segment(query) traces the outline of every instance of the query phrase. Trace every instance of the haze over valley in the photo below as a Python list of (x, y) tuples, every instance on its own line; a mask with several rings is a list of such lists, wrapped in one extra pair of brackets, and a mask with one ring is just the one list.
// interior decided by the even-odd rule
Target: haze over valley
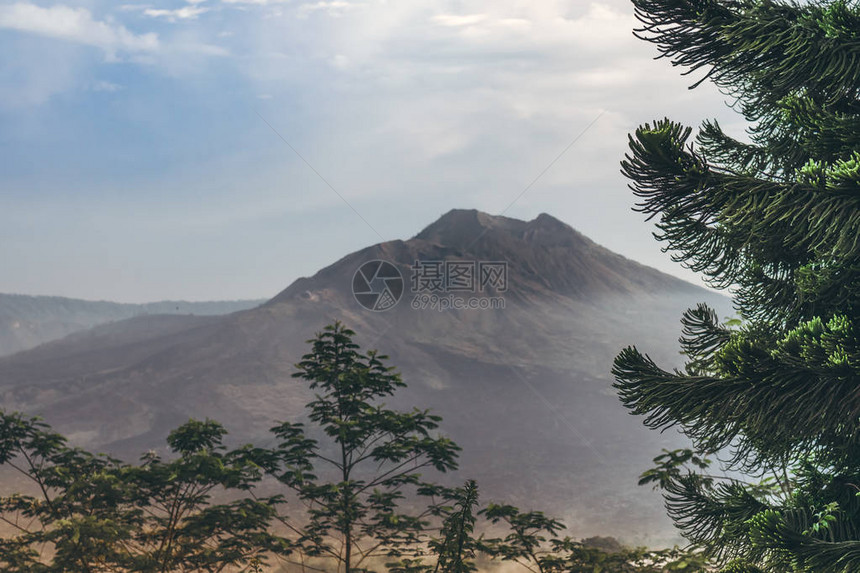
[[(543, 214), (528, 222), (471, 210), (451, 210), (408, 240), (387, 241), (352, 252), (311, 276), (299, 279), (263, 304), (239, 302), (185, 307), (195, 313), (163, 314), (173, 303), (150, 307), (152, 313), (81, 329), (67, 337), (0, 359), (0, 402), (8, 409), (41, 415), (75, 444), (132, 459), (148, 449), (162, 449), (167, 432), (192, 417), (217, 419), (229, 429), (231, 442), (271, 442), (268, 430), (277, 420), (301, 420), (312, 391), (291, 376), (294, 365), (307, 350), (306, 340), (337, 319), (356, 331), (362, 348), (378, 348), (400, 370), (408, 387), (391, 399), (392, 406), (429, 408), (444, 417), (440, 430), (463, 447), (460, 472), (450, 478), (455, 484), (472, 477), (481, 484), (481, 496), (563, 516), (575, 535), (612, 535), (634, 543), (662, 544), (676, 539), (656, 493), (636, 486), (637, 476), (662, 449), (684, 444), (675, 434), (649, 432), (623, 409), (612, 389), (611, 361), (621, 348), (635, 343), (659, 363), (678, 365), (679, 318), (684, 309), (704, 301), (729, 314), (728, 299), (610, 252), (551, 215)], [(437, 309), (416, 307), (415, 262), (505, 262), (507, 284), (465, 294), (504, 299), (504, 308)], [(390, 262), (403, 278), (403, 296), (394, 307), (378, 313), (362, 307), (353, 292), (355, 273), (365, 262)], [(27, 299), (32, 317), (41, 301), (47, 316), (56, 299)], [(254, 307), (206, 317), (204, 309), (226, 311), (232, 304)]]

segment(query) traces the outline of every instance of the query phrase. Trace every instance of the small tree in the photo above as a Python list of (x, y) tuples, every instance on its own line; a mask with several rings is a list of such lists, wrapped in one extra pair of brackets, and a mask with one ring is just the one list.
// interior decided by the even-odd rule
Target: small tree
[[(384, 363), (385, 357), (372, 350), (362, 355), (352, 339), (355, 333), (337, 322), (309, 341), (313, 349), (297, 364), (298, 372), (293, 376), (307, 381), (318, 394), (307, 406), (310, 421), (323, 432), (325, 443), (309, 437), (303, 423), (285, 422), (272, 429), (281, 442), (275, 449), (257, 451), (257, 461), (298, 496), (308, 509), (303, 521), (282, 517), (281, 521), (297, 535), (296, 544), (309, 555), (333, 558), (345, 573), (366, 569), (375, 557), (405, 557), (422, 554), (429, 517), (440, 512), (436, 499), (445, 489), (422, 481), (421, 470), (430, 468), (443, 472), (455, 469), (458, 447), (451, 440), (432, 434), (441, 418), (419, 409), (403, 412), (388, 409), (378, 401), (405, 385), (398, 374)], [(408, 487), (429, 503), (426, 507), (411, 511), (401, 508)]]
[(123, 464), (118, 460), (69, 447), (65, 439), (37, 419), (0, 413), (0, 463), (26, 477), (36, 494), (21, 493), (0, 497), (0, 519), (12, 533), (0, 539), (0, 565), (5, 573), (21, 573), (134, 571), (139, 572), (216, 572), (232, 567), (246, 570), (268, 552), (288, 553), (289, 544), (267, 532), (278, 498), (256, 499), (242, 498), (222, 504), (210, 505), (210, 496), (216, 492), (236, 498), (261, 478), (257, 468), (245, 460), (244, 450), (225, 451), (221, 444), (224, 428), (213, 422), (190, 422), (169, 434), (168, 442), (176, 458), (168, 462), (150, 453), (139, 466)]
[[(860, 571), (860, 327), (860, 11), (856, 1), (788, 2), (749, 0), (633, 0), (643, 27), (636, 31), (676, 65), (699, 71), (736, 99), (735, 106), (751, 124), (749, 143), (729, 137), (716, 122), (704, 122), (695, 144), (688, 143), (692, 130), (668, 119), (640, 127), (630, 139), (630, 153), (622, 165), (644, 213), (658, 218), (658, 235), (675, 260), (704, 275), (715, 288), (732, 288), (743, 325), (721, 322), (714, 311), (702, 305), (684, 314), (682, 347), (689, 360), (683, 372), (664, 370), (633, 347), (618, 355), (613, 371), (622, 402), (653, 428), (678, 427), (693, 440), (696, 450), (666, 453), (643, 478), (663, 488), (669, 513), (686, 537), (726, 564), (726, 571), (845, 573)], [(707, 455), (718, 454), (736, 478), (704, 473)]]
[[(247, 497), (262, 476), (260, 468), (247, 459), (247, 447), (227, 451), (221, 442), (226, 430), (217, 422), (192, 420), (170, 433), (167, 441), (176, 458), (166, 461), (153, 454), (145, 455), (142, 465), (123, 467), (117, 474), (117, 479), (134, 493), (131, 502), (139, 517), (137, 526), (124, 545), (130, 547), (125, 563), (128, 570), (145, 572), (188, 571), (221, 571), (230, 566), (241, 566), (244, 570), (255, 571), (267, 554), (285, 555), (290, 553), (292, 544), (270, 532), (269, 527), (282, 498), (278, 496), (263, 498)], [(214, 494), (233, 499), (214, 505), (209, 502)]]
[(557, 535), (566, 528), (563, 523), (538, 511), (523, 512), (514, 506), (491, 504), (479, 512), (493, 524), (504, 523), (510, 532), (503, 538), (481, 539), (478, 543), (483, 552), (495, 558), (516, 563), (533, 573), (704, 573), (709, 570), (707, 559), (700, 553), (675, 548), (666, 550), (650, 551), (641, 548), (631, 549), (619, 546), (617, 550), (609, 551), (566, 537), (562, 538)]
[(572, 550), (573, 544), (566, 540), (558, 540), (557, 533), (564, 529), (564, 524), (558, 520), (547, 516), (538, 511), (522, 512), (512, 505), (491, 503), (479, 512), (493, 524), (504, 523), (511, 532), (505, 537), (489, 539), (481, 543), (484, 551), (495, 557), (518, 563), (533, 573), (557, 573), (565, 570), (563, 552)]
[(446, 516), (442, 525), (439, 538), (430, 541), (429, 545), (431, 549), (437, 556), (437, 561), (433, 573), (469, 573), (477, 569), (474, 562), (477, 553), (481, 548), (480, 542), (474, 539), (473, 534), (477, 516), (478, 498), (478, 486), (474, 480), (470, 480), (461, 488), (457, 488), (447, 495), (454, 503), (453, 507), (446, 508)]

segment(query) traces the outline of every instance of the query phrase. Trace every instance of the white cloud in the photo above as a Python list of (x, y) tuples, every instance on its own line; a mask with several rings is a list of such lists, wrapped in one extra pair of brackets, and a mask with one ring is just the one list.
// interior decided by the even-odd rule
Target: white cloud
[[(626, 134), (642, 122), (672, 111), (678, 118), (699, 117), (694, 101), (722, 104), (703, 88), (692, 94), (684, 88), (690, 83), (664, 62), (652, 62), (653, 50), (631, 34), (637, 23), (625, 1), (575, 2), (568, 0), (411, 0), (407, 2), (369, 0), (340, 19), (303, 20), (247, 18), (247, 29), (236, 37), (248, 39), (242, 70), (259, 92), (274, 94), (276, 101), (298, 100), (316, 115), (306, 146), (317, 150), (309, 160), (331, 175), (333, 184), (346, 180), (352, 199), (394, 201), (404, 186), (425, 192), (442, 206), (445, 200), (493, 209), (493, 192), (503, 208), (498, 189), (507, 189), (513, 197), (599, 113), (600, 120), (549, 173), (522, 203), (524, 208), (563, 213), (562, 202), (574, 214), (578, 205), (592, 205), (596, 211), (616, 209), (619, 221), (627, 215), (629, 199), (617, 166), (625, 150)], [(571, 190), (558, 206), (547, 203), (560, 197), (543, 194), (548, 188)], [(273, 105), (271, 122), (299, 122)], [(587, 189), (612, 189), (595, 199)], [(299, 14), (300, 4), (284, 11)], [(614, 219), (606, 228), (622, 228)]]
[(82, 8), (74, 8), (62, 5), (44, 8), (28, 3), (18, 3), (0, 7), (0, 28), (12, 29), (90, 46), (101, 48), (110, 55), (114, 55), (117, 51), (136, 52), (152, 52), (159, 48), (159, 39), (156, 33), (135, 34), (123, 26), (113, 22), (95, 20), (89, 10)]
[(116, 92), (124, 88), (121, 85), (111, 82), (103, 80), (99, 80), (93, 84), (92, 89), (93, 91), (102, 92)]
[(350, 62), (349, 63), (349, 58), (342, 54), (337, 54), (331, 58), (330, 62), (333, 67), (340, 69), (344, 69), (348, 67)]
[(339, 0), (331, 1), (319, 1), (311, 3), (306, 3), (299, 6), (297, 13), (299, 17), (305, 17), (311, 13), (316, 12), (326, 12), (329, 16), (338, 17), (343, 15), (346, 11), (360, 6), (360, 4), (352, 3)]
[[(13, 51), (18, 56), (0, 64), (0, 81), (7, 85), (0, 87), (0, 110), (42, 105), (60, 93), (76, 91), (105, 92), (115, 91), (120, 86), (98, 80), (98, 64), (87, 55), (88, 46), (103, 50), (107, 62), (120, 61), (150, 67), (170, 76), (186, 78), (207, 70), (206, 60), (230, 56), (230, 51), (212, 42), (216, 33), (197, 27), (189, 26), (174, 30), (162, 38), (154, 32), (141, 33), (133, 32), (111, 16), (96, 17), (88, 9), (61, 5), (45, 8), (24, 1), (0, 7), (0, 31), (15, 30), (24, 34), (9, 36)], [(116, 16), (137, 12), (154, 17), (189, 20), (208, 9), (198, 3), (164, 13), (143, 4), (127, 4), (115, 11)], [(44, 38), (68, 42), (75, 45), (59, 51), (55, 43)]]
[[(636, 23), (632, 15), (621, 11), (611, 5), (595, 2), (584, 6), (578, 5), (578, 14), (570, 14), (564, 2), (544, 2), (525, 5), (515, 2), (502, 2), (488, 6), (482, 2), (466, 2), (459, 12), (441, 12), (430, 17), (430, 21), (438, 27), (454, 29), (463, 40), (477, 42), (483, 45), (496, 45), (510, 49), (518, 45), (542, 49), (579, 45), (593, 51), (598, 48), (607, 48), (617, 52), (618, 46), (630, 46), (631, 32)], [(474, 7), (482, 11), (471, 11), (467, 8)]]
[(221, 0), (223, 4), (255, 5), (264, 6), (278, 4), (282, 4), (290, 2), (290, 0)]
[(81, 84), (82, 70), (85, 65), (84, 50), (78, 49), (59, 50), (49, 42), (19, 42), (15, 51), (15, 57), (0, 59), (0, 111), (25, 109), (30, 107), (42, 105), (58, 94), (72, 90)]
[(128, 12), (140, 11), (153, 6), (150, 4), (144, 4), (139, 3), (135, 4), (122, 4), (117, 8), (121, 11)]
[(165, 53), (170, 54), (198, 55), (203, 56), (225, 57), (230, 55), (230, 51), (222, 46), (200, 42), (194, 41), (190, 42), (177, 42), (166, 48)]
[[(169, 18), (174, 9), (127, 21), (159, 28), (156, 47), (131, 49), (125, 37), (139, 38), (109, 18), (97, 21), (85, 10), (62, 7), (40, 8), (24, 2), (0, 10), (0, 25), (130, 53), (125, 60), (151, 62), (151, 69), (171, 76), (173, 85), (211, 91), (215, 110), (220, 96), (242, 98), (240, 112), (254, 106), (363, 214), (374, 206), (390, 207), (396, 216), (377, 225), (383, 234), (414, 231), (422, 210), (440, 213), (454, 206), (474, 206), (498, 213), (600, 112), (606, 112), (512, 209), (511, 215), (531, 217), (541, 211), (551, 212), (620, 249), (631, 230), (630, 199), (618, 170), (628, 133), (640, 123), (670, 113), (673, 118), (693, 124), (722, 110), (722, 97), (704, 87), (692, 92), (685, 89), (690, 82), (665, 62), (652, 62), (656, 50), (631, 36), (636, 23), (627, 0), (407, 0), (362, 0), (354, 11), (345, 0), (196, 0), (169, 4), (164, 0), (125, 0), (141, 3), (112, 9), (118, 20), (167, 7), (186, 11), (182, 26), (167, 26), (153, 18)], [(323, 211), (343, 206), (265, 125), (251, 117), (247, 129), (261, 135), (258, 149), (253, 142), (229, 166), (222, 160), (226, 152), (213, 139), (210, 163), (188, 165), (189, 185), (176, 187), (199, 191), (216, 182), (237, 189), (256, 189), (212, 215), (214, 222), (255, 221), (295, 211), (303, 200)], [(14, 67), (0, 78), (0, 106), (27, 105), (63, 91), (98, 90), (98, 77), (117, 77), (94, 69), (87, 49), (57, 50), (54, 42), (15, 38), (14, 57), (0, 66)], [(77, 16), (76, 26), (49, 25), (60, 9)], [(144, 82), (130, 81), (122, 95), (134, 96)], [(141, 118), (156, 113), (141, 96)], [(37, 15), (23, 23), (22, 5)], [(207, 16), (191, 19), (192, 9), (211, 11)], [(229, 7), (229, 18), (212, 18), (215, 12)], [(417, 200), (402, 201), (404, 188)], [(93, 0), (32, 0), (79, 3)], [(162, 129), (184, 129), (184, 123)], [(320, 225), (321, 236), (332, 229)], [(637, 236), (648, 240), (647, 228)], [(177, 216), (177, 229), (186, 222)]]
[(446, 14), (440, 14), (433, 17), (432, 20), (439, 25), (453, 27), (468, 26), (480, 23), (487, 20), (488, 16), (485, 14), (470, 14), (466, 15)]
[(171, 22), (175, 22), (179, 20), (193, 20), (198, 18), (198, 16), (209, 11), (210, 8), (194, 6), (186, 6), (178, 9), (156, 9), (148, 8), (143, 10), (143, 13), (148, 16), (157, 18), (162, 17)]

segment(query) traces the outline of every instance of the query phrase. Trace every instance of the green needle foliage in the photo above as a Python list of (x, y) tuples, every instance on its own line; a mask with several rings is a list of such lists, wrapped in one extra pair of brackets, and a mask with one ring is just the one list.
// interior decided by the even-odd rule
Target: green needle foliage
[[(362, 354), (353, 340), (355, 333), (338, 322), (327, 327), (311, 341), (312, 349), (297, 365), (298, 371), (294, 376), (309, 382), (310, 387), (318, 392), (315, 399), (307, 405), (310, 422), (324, 435), (324, 442), (309, 437), (303, 423), (285, 422), (272, 429), (280, 442), (275, 449), (255, 451), (257, 462), (297, 495), (308, 511), (299, 520), (282, 517), (282, 523), (297, 535), (296, 543), (307, 555), (332, 558), (345, 573), (367, 570), (379, 558), (417, 559), (423, 551), (430, 518), (441, 515), (440, 496), (448, 490), (423, 481), (421, 471), (427, 469), (445, 472), (455, 469), (459, 447), (450, 440), (434, 433), (441, 418), (419, 409), (403, 412), (388, 409), (379, 401), (405, 386), (393, 368), (384, 364), (385, 357), (373, 351)], [(400, 567), (420, 569), (419, 561), (403, 561)], [(405, 490), (414, 494), (404, 509)]]
[[(279, 498), (253, 499), (241, 498), (261, 477), (260, 469), (246, 460), (244, 449), (228, 451), (220, 444), (225, 431), (218, 423), (191, 421), (172, 432), (167, 440), (175, 459), (167, 461), (152, 453), (145, 455), (140, 465), (123, 464), (118, 460), (69, 447), (64, 438), (36, 419), (6, 413), (0, 414), (0, 463), (27, 478), (32, 494), (16, 494), (0, 497), (0, 521), (10, 533), (0, 540), (0, 569), (8, 573), (99, 572), (207, 572), (248, 570), (268, 553), (289, 553), (290, 544), (267, 531)], [(234, 501), (211, 504), (213, 494), (225, 495)]]
[[(790, 2), (751, 0), (633, 0), (641, 26), (636, 35), (656, 45), (661, 55), (691, 73), (703, 74), (696, 84), (710, 79), (734, 100), (735, 107), (750, 123), (748, 142), (732, 138), (714, 121), (705, 121), (693, 143), (692, 129), (666, 119), (642, 126), (630, 138), (630, 151), (621, 167), (638, 199), (637, 210), (656, 220), (657, 237), (676, 261), (704, 275), (715, 288), (731, 288), (743, 323), (723, 322), (704, 304), (684, 314), (681, 344), (688, 361), (684, 371), (666, 371), (633, 347), (622, 350), (613, 368), (621, 401), (653, 429), (679, 428), (694, 441), (695, 451), (665, 453), (642, 479), (663, 489), (669, 513), (686, 537), (725, 564), (725, 572), (860, 572), (860, 315), (860, 6), (856, 1)], [(718, 455), (724, 468), (747, 474), (744, 479), (705, 474), (707, 455)]]

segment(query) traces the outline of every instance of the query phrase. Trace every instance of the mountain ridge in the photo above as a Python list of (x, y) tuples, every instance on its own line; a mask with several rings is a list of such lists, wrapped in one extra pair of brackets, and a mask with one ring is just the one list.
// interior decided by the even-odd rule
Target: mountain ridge
[(11, 355), (98, 325), (143, 315), (164, 314), (221, 315), (261, 305), (265, 300), (237, 300), (192, 302), (179, 300), (170, 300), (145, 303), (123, 303), (101, 300), (97, 301), (58, 296), (32, 295), (0, 293), (0, 357)]
[[(218, 317), (145, 317), (109, 325), (0, 360), (0, 399), (4, 405), (42, 416), (76, 444), (126, 456), (162, 446), (167, 431), (192, 417), (223, 422), (238, 441), (268, 440), (268, 430), (277, 420), (304, 420), (303, 406), (313, 393), (292, 377), (293, 365), (308, 351), (306, 341), (326, 325), (338, 319), (357, 332), (356, 341), (365, 349), (378, 348), (402, 374), (408, 386), (389, 402), (395, 407), (429, 407), (444, 418), (441, 428), (464, 448), (461, 474), (478, 479), (487, 497), (537, 509), (553, 510), (584, 534), (612, 534), (643, 543), (673, 535), (658, 495), (636, 489), (636, 477), (662, 448), (681, 447), (677, 437), (653, 434), (626, 413), (611, 391), (610, 365), (615, 354), (626, 345), (648, 340), (647, 352), (663, 363), (678, 364), (678, 320), (683, 309), (702, 301), (727, 305), (718, 295), (614, 254), (547, 214), (525, 221), (454, 209), (410, 239), (384, 242), (348, 254), (309, 277), (299, 278), (262, 306)], [(439, 310), (414, 308), (410, 271), (416, 261), (505, 261), (508, 265), (508, 289), (502, 292), (457, 294), (469, 297), (492, 296), (503, 299), (504, 308)], [(387, 312), (374, 312), (361, 307), (351, 291), (354, 275), (364, 262), (385, 259), (401, 271), (405, 287), (402, 299)]]
[[(275, 304), (292, 296), (301, 296), (318, 280), (328, 280), (343, 266), (358, 260), (381, 259), (397, 264), (406, 277), (411, 263), (419, 258), (437, 260), (471, 256), (486, 260), (506, 259), (510, 264), (516, 265), (524, 286), (533, 291), (537, 282), (547, 289), (568, 296), (590, 296), (613, 291), (631, 293), (641, 288), (687, 290), (691, 293), (703, 291), (702, 288), (622, 256), (603, 247), (556, 218), (544, 213), (529, 221), (490, 215), (474, 209), (452, 209), (408, 240), (394, 240), (376, 244), (349, 254), (322, 269), (311, 277), (301, 277), (265, 304)], [(567, 261), (566, 265), (555, 264), (560, 260)], [(524, 254), (524, 248), (536, 249)], [(537, 260), (528, 260), (533, 255)]]

